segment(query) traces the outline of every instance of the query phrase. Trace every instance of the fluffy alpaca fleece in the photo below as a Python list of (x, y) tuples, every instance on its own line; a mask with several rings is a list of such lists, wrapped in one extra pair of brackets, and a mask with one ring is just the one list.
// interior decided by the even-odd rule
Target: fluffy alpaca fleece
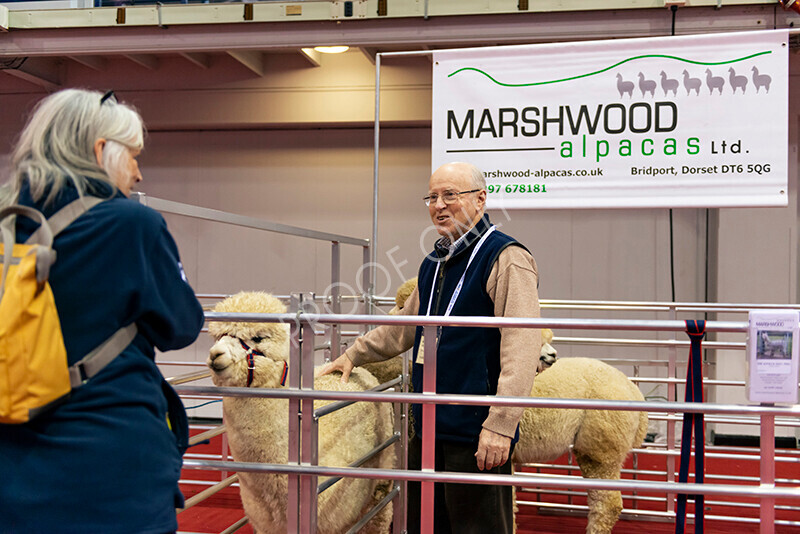
[[(631, 449), (640, 445), (646, 433), (648, 421), (647, 413), (604, 410), (578, 410), (527, 408), (520, 422), (520, 438), (511, 460), (516, 464), (553, 461), (566, 452), (571, 444), (583, 476), (588, 478), (619, 479), (622, 465)], [(549, 368), (537, 376), (531, 393), (531, 397), (644, 401), (641, 391), (622, 372), (600, 361), (589, 358), (565, 358), (557, 361)], [(588, 490), (589, 517), (586, 532), (590, 534), (610, 533), (622, 510), (622, 499), (619, 491)]]
[[(239, 340), (263, 353), (266, 357), (255, 356), (254, 380), (251, 387), (279, 388), (284, 365), (289, 356), (288, 325), (275, 323), (210, 322), (209, 331), (217, 343), (211, 348), (207, 363), (213, 372), (213, 381), (218, 386), (245, 387), (247, 377), (247, 364), (245, 350)], [(223, 398), (223, 411), (231, 453), (236, 461), (286, 464), (288, 451), (288, 399)], [(393, 432), (393, 412), (390, 403), (359, 403), (320, 418), (319, 427), (319, 465), (343, 467), (349, 465), (389, 438)], [(388, 492), (391, 483), (366, 479), (344, 478), (318, 496), (318, 532), (328, 534), (344, 533)], [(241, 497), (245, 511), (256, 534), (268, 534), (286, 531), (286, 516), (288, 481), (285, 475), (243, 473), (239, 474)], [(222, 301), (213, 310), (218, 312), (286, 313), (286, 308), (280, 301), (267, 293), (243, 292)], [(364, 369), (354, 369), (348, 384), (342, 384), (338, 376), (328, 375), (315, 378), (315, 390), (362, 391), (379, 385), (377, 380)], [(379, 534), (389, 532), (393, 506), (389, 504), (360, 531)], [(394, 448), (389, 447), (365, 465), (369, 467), (395, 467)], [(315, 409), (328, 403), (316, 401)]]

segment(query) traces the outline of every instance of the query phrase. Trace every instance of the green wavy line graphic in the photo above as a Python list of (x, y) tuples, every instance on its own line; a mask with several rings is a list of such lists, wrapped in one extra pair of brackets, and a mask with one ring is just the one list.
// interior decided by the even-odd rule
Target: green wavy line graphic
[(658, 58), (671, 59), (696, 65), (711, 66), (729, 64), (743, 61), (767, 54), (771, 54), (773, 51), (763, 51), (739, 58), (726, 61), (714, 62), (703, 62), (690, 60), (676, 56), (659, 54), (652, 54), (630, 57), (612, 65), (597, 71), (562, 79), (538, 82), (515, 84), (504, 83), (497, 80), (486, 72), (480, 69), (472, 67), (464, 67), (459, 69), (448, 75), (448, 78), (465, 71), (474, 71), (484, 75), (496, 84), (505, 87), (526, 87), (559, 83), (588, 77), (603, 73), (631, 61), (648, 58)]

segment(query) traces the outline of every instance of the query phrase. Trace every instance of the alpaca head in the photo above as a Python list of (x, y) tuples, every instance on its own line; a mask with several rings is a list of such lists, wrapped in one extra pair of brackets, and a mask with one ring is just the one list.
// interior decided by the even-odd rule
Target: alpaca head
[(550, 344), (553, 340), (553, 330), (546, 328), (542, 330), (542, 344), (537, 372), (541, 372), (552, 366), (555, 362), (557, 358), (557, 350)]
[[(207, 364), (212, 371), (212, 380), (218, 386), (243, 387), (248, 385), (248, 351), (253, 350), (252, 387), (280, 387), (289, 355), (288, 325), (279, 323), (209, 322), (209, 332), (216, 342), (210, 350)], [(212, 311), (227, 313), (286, 313), (286, 306), (271, 294), (260, 292), (241, 292), (218, 303)]]
[(388, 313), (393, 315), (399, 313), (399, 311), (403, 309), (406, 301), (413, 292), (417, 284), (417, 276), (407, 280), (400, 286), (396, 292), (395, 301), (395, 307)]

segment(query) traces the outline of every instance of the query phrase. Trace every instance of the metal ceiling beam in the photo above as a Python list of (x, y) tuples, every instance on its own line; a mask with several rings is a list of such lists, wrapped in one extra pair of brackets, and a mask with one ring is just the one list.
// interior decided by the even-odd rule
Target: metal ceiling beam
[(208, 69), (210, 65), (210, 57), (208, 54), (200, 53), (180, 53), (180, 56), (197, 66), (204, 69)]
[[(424, 21), (416, 19), (350, 20), (343, 22), (319, 22), (228, 24), (214, 25), (211, 32), (208, 25), (159, 27), (96, 28), (92, 29), (81, 28), (0, 32), (0, 57), (37, 56), (66, 56), (97, 53), (100, 49), (106, 54), (169, 53), (194, 53), (283, 50), (329, 44), (333, 42), (362, 47), (378, 47), (385, 45), (414, 48), (429, 45), (437, 47), (546, 42), (581, 39), (597, 39), (670, 35), (672, 16), (669, 10), (662, 8), (597, 11), (586, 14), (568, 12), (504, 15), (489, 15), (481, 17), (436, 17)], [(719, 10), (708, 7), (679, 7), (676, 17), (676, 34), (685, 34), (785, 28), (799, 17), (775, 6), (726, 6)]]
[(101, 72), (105, 70), (107, 66), (107, 62), (105, 58), (100, 56), (84, 55), (79, 55), (77, 56), (69, 56), (69, 59), (81, 64), (96, 71), (100, 71)]
[(370, 47), (357, 47), (367, 59), (369, 61), (375, 66), (376, 61), (376, 57), (377, 49)]
[(301, 48), (300, 51), (302, 56), (310, 63), (315, 67), (321, 67), (321, 56), (323, 55), (312, 48)]
[(0, 72), (4, 72), (9, 75), (19, 78), (50, 91), (59, 89), (61, 85), (59, 73), (59, 66), (57, 61), (49, 58), (28, 58), (16, 68), (4, 69)]
[(262, 76), (264, 75), (264, 68), (263, 53), (256, 51), (227, 51), (228, 54), (257, 75)]
[(152, 55), (140, 54), (124, 54), (124, 57), (137, 64), (149, 70), (155, 70), (158, 68), (159, 64), (158, 58)]

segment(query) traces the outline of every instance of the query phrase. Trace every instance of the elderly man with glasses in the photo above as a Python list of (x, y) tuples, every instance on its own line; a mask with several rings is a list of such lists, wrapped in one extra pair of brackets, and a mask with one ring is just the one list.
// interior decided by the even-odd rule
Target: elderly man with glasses
[[(466, 163), (450, 163), (440, 167), (431, 176), (425, 201), (432, 221), (440, 237), (420, 266), (417, 286), (401, 312), (407, 315), (539, 317), (537, 265), (530, 252), (513, 238), (500, 232), (484, 212), (487, 194), (483, 173), (473, 165)], [(528, 396), (531, 390), (541, 343), (539, 329), (442, 327), (437, 334), (437, 393), (513, 396)], [(508, 474), (512, 471), (509, 458), (518, 437), (518, 425), (523, 409), (514, 407), (439, 405), (436, 411), (436, 471), (481, 472)], [(434, 511), (436, 533), (511, 533), (513, 529), (513, 495), (511, 486), (436, 483), (435, 488)], [(422, 391), (423, 354), (420, 348), (422, 328), (386, 325), (375, 329), (360, 338), (339, 358), (327, 366), (323, 372), (340, 371), (345, 382), (355, 365), (392, 358), (414, 346), (414, 361), (412, 383), (415, 391)], [(409, 468), (419, 469), (421, 462), (421, 405), (412, 405), (416, 436), (409, 441)], [(408, 523), (409, 533), (420, 530), (420, 483), (409, 482)]]

